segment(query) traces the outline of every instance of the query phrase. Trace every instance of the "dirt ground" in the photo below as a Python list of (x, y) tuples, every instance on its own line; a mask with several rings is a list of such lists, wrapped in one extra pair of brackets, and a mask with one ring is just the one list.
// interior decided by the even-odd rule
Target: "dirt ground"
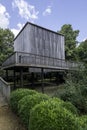
[(3, 96), (0, 94), (0, 130), (26, 130), (22, 125), (20, 122), (18, 117), (13, 113), (12, 112), (10, 109)]

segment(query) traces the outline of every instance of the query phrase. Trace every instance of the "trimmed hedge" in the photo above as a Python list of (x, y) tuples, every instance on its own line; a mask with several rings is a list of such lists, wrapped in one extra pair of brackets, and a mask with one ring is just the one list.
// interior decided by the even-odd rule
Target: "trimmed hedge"
[(66, 101), (68, 102), (63, 102), (61, 105), (68, 110), (73, 114), (77, 115), (78, 116), (79, 115), (78, 112), (77, 108), (70, 102)]
[(42, 101), (48, 100), (49, 98), (50, 97), (45, 94), (37, 93), (39, 94), (25, 96), (25, 97), (21, 99), (18, 103), (18, 112), (20, 117), (22, 121), (26, 126), (27, 128), (29, 123), (30, 112), (31, 108), (32, 108), (37, 104), (38, 104)]
[(79, 130), (81, 129), (79, 125), (79, 123), (76, 117), (76, 115), (74, 115), (69, 111), (62, 106), (59, 100), (57, 102), (57, 99), (50, 99), (50, 100), (43, 102), (41, 102), (41, 103), (37, 105), (33, 108), (32, 109), (30, 113), (29, 129), (30, 130)]
[(10, 106), (13, 111), (13, 112), (18, 113), (18, 101), (24, 97), (24, 96), (29, 95), (33, 95), (39, 93), (34, 90), (24, 89), (18, 89), (14, 91), (13, 91), (10, 96)]
[(50, 100), (54, 99), (52, 100), (55, 100), (58, 104), (59, 105), (60, 105), (65, 108), (73, 114), (77, 115), (78, 117), (78, 111), (76, 107), (70, 102), (68, 101), (64, 101), (59, 98), (55, 98), (55, 97), (51, 99)]
[(87, 130), (87, 115), (83, 115), (83, 116), (78, 117), (78, 119), (80, 123), (81, 127), (82, 125), (83, 130)]

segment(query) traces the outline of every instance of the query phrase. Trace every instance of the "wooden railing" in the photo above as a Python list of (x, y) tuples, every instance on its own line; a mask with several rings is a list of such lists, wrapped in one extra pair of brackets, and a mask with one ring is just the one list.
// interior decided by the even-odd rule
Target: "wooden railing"
[(76, 69), (77, 68), (79, 64), (75, 62), (71, 62), (60, 59), (50, 57), (38, 55), (29, 53), (21, 52), (15, 52), (6, 60), (5, 61), (2, 65), (2, 67), (4, 67), (15, 64), (19, 64), (22, 65), (20, 64), (24, 65), (23, 64), (27, 66), (28, 65), (29, 66), (30, 65), (34, 66), (33, 65), (37, 67), (38, 66), (44, 66), (45, 68), (49, 66), (50, 68), (53, 67), (63, 69)]
[(6, 59), (5, 60), (2, 65), (4, 67), (15, 64), (16, 62), (16, 52), (15, 52), (12, 54)]
[(10, 88), (10, 84), (9, 84), (0, 77), (0, 91), (7, 100), (9, 100), (10, 94), (10, 90), (11, 92)]

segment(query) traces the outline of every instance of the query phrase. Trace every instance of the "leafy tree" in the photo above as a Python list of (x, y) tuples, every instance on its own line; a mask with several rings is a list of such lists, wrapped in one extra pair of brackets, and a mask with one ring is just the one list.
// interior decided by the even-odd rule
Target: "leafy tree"
[(67, 74), (66, 81), (65, 79), (65, 84), (62, 85), (62, 91), (57, 90), (55, 96), (57, 96), (59, 98), (63, 99), (65, 101), (69, 101), (74, 105), (76, 106), (80, 113), (81, 114), (87, 114), (87, 68), (85, 66), (83, 67), (80, 66), (77, 71), (72, 71), (68, 73)]
[(87, 40), (86, 40), (82, 42), (81, 42), (77, 49), (77, 53), (80, 61), (82, 61), (86, 63), (87, 63)]
[(13, 51), (13, 44), (14, 34), (8, 29), (4, 29), (0, 28), (0, 65), (1, 65), (5, 58), (9, 56)]
[(76, 47), (77, 43), (78, 43), (76, 39), (79, 33), (79, 30), (73, 30), (72, 25), (68, 24), (66, 24), (62, 26), (60, 32), (60, 33), (64, 34), (65, 38), (65, 56), (67, 60), (76, 60), (77, 59), (76, 54)]

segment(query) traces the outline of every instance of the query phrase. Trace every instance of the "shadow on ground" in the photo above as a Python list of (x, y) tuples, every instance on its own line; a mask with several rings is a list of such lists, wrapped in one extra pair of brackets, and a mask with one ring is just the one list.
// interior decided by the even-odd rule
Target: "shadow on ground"
[(20, 122), (19, 118), (13, 113), (12, 112), (9, 107), (9, 106), (6, 101), (2, 94), (0, 92), (0, 130), (26, 130), (22, 125)]

